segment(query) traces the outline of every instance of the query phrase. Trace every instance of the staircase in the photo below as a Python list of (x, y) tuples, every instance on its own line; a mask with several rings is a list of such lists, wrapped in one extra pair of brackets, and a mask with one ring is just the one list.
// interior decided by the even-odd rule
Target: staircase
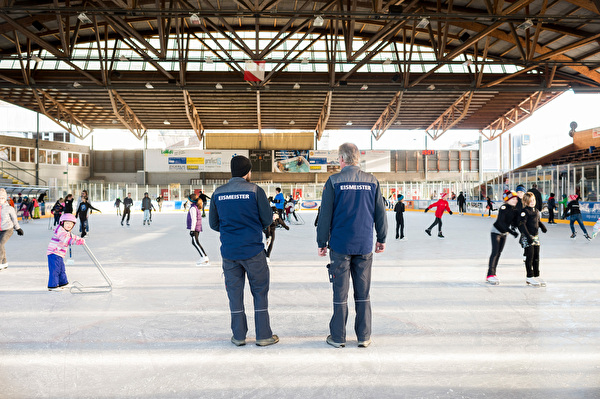
[(26, 185), (28, 184), (24, 182), (12, 177), (5, 173), (2, 173), (2, 175), (0, 179), (0, 186), (9, 185)]

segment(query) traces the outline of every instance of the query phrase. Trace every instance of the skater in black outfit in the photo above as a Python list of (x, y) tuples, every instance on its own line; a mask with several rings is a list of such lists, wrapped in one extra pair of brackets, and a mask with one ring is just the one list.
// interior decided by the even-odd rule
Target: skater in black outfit
[(507, 190), (504, 194), (504, 204), (499, 208), (497, 220), (492, 226), (491, 232), (492, 252), (489, 259), (489, 264), (486, 281), (494, 286), (500, 283), (496, 275), (496, 270), (498, 262), (506, 241), (507, 234), (509, 233), (516, 238), (518, 234), (515, 230), (513, 224), (514, 219), (515, 207), (518, 201), (518, 197), (516, 192)]
[(495, 210), (493, 207), (493, 203), (490, 197), (488, 195), (486, 198), (487, 202), (487, 206), (486, 207), (488, 210), (488, 217), (491, 217), (491, 212)]
[(64, 210), (64, 205), (62, 196), (60, 199), (56, 201), (56, 202), (51, 210), (51, 212), (54, 216), (54, 226), (58, 226), (60, 218)]
[(87, 201), (87, 197), (82, 197), (75, 215), (75, 217), (80, 219), (80, 229), (81, 237), (84, 238), (89, 230), (88, 225), (88, 214), (91, 210), (95, 210), (101, 212), (100, 210), (94, 207)]
[(72, 214), (73, 212), (73, 204), (74, 198), (72, 194), (68, 194), (64, 202), (64, 209), (63, 213), (65, 214), (69, 213)]
[(459, 214), (463, 215), (466, 211), (466, 200), (464, 195), (462, 191), (461, 190), (457, 198), (457, 202), (459, 209)]
[(545, 281), (539, 277), (539, 257), (540, 251), (539, 230), (546, 234), (547, 229), (540, 220), (540, 213), (535, 207), (536, 201), (533, 193), (527, 192), (523, 198), (523, 208), (520, 214), (520, 220), (519, 229), (521, 233), (521, 244), (524, 250), (524, 257), (526, 270), (527, 274), (526, 283), (535, 287), (546, 286)]
[(554, 193), (550, 193), (550, 197), (548, 199), (547, 204), (549, 216), (548, 219), (548, 224), (557, 224), (554, 220), (554, 212), (556, 208), (556, 202), (555, 195)]
[(123, 202), (124, 208), (121, 223), (122, 227), (125, 219), (126, 216), (127, 218), (127, 224), (129, 227), (130, 215), (131, 209), (133, 205), (133, 201), (131, 198), (131, 193), (128, 193), (126, 198), (125, 198)]
[(122, 202), (120, 198), (118, 198), (115, 200), (114, 207), (118, 208), (117, 209), (117, 215), (120, 216), (121, 214), (120, 205), (121, 207), (121, 202)]
[(287, 230), (289, 230), (289, 226), (286, 225), (284, 220), (279, 216), (279, 213), (276, 207), (272, 207), (273, 213), (273, 222), (267, 227), (263, 231), (265, 235), (267, 241), (266, 242), (267, 247), (266, 252), (267, 263), (270, 263), (270, 255), (273, 247), (275, 236), (275, 232), (278, 226), (281, 226)]
[(205, 194), (204, 194), (203, 190), (200, 190), (199, 193), (198, 197), (201, 201), (202, 211), (202, 217), (206, 217), (205, 212), (205, 207), (207, 203), (207, 200), (211, 198)]
[(575, 194), (568, 197), (570, 201), (567, 205), (565, 212), (565, 217), (569, 217), (570, 223), (570, 227), (572, 234), (570, 238), (575, 240), (576, 234), (574, 224), (577, 221), (580, 227), (584, 233), (584, 237), (588, 240), (591, 240), (591, 238), (588, 234), (584, 224), (583, 223), (581, 214), (580, 210), (580, 206), (578, 201), (579, 197), (577, 194)]
[[(396, 215), (396, 239), (404, 239), (404, 223), (403, 214), (405, 211), (405, 205), (402, 201), (404, 197), (403, 195), (398, 195), (397, 200), (398, 202), (395, 204), (394, 211)], [(400, 235), (399, 233), (400, 230)]]

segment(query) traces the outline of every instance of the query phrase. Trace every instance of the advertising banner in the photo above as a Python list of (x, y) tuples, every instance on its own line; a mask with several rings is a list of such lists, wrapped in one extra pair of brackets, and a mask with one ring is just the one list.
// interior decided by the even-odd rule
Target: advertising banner
[(371, 150), (369, 151), (360, 151), (360, 162), (361, 170), (368, 172), (391, 172), (391, 158), (390, 151), (383, 151)]
[(305, 173), (310, 172), (310, 165), (308, 160), (309, 156), (309, 150), (274, 150), (273, 168), (273, 172), (282, 173)]
[(230, 172), (230, 161), (233, 156), (240, 155), (249, 156), (249, 150), (168, 150), (164, 151), (158, 150), (147, 150), (147, 171), (153, 172)]

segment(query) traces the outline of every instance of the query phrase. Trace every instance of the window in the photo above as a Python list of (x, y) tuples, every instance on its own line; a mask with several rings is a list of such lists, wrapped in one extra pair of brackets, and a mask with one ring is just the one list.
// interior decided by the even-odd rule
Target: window
[(19, 160), (20, 162), (24, 162), (35, 163), (35, 149), (25, 148), (19, 148)]
[(87, 167), (91, 166), (89, 164), (89, 154), (82, 154), (82, 162), (81, 166)]
[(0, 147), (0, 160), (12, 161), (16, 161), (16, 147), (10, 147), (6, 146), (8, 147)]
[(41, 163), (46, 163), (46, 150), (39, 150), (38, 155), (38, 162)]
[(78, 166), (80, 165), (80, 154), (74, 153), (68, 153), (68, 163), (69, 165)]
[(60, 165), (61, 163), (61, 153), (59, 152), (53, 151), (52, 154), (52, 162), (48, 162), (51, 163), (54, 165)]

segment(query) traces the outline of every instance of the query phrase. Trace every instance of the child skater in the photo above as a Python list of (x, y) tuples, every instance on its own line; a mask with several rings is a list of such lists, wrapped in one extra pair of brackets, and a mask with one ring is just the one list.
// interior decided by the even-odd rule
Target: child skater
[(75, 217), (80, 219), (80, 232), (83, 239), (89, 230), (88, 219), (89, 214), (91, 210), (95, 210), (99, 212), (101, 211), (94, 207), (88, 202), (88, 198), (86, 196), (82, 196), (76, 212)]
[(451, 211), (448, 203), (445, 199), (446, 193), (442, 193), (440, 198), (437, 202), (433, 203), (426, 208), (424, 212), (427, 213), (431, 208), (436, 207), (435, 216), (435, 220), (433, 224), (427, 229), (424, 231), (431, 237), (431, 231), (437, 223), (438, 227), (438, 238), (445, 238), (442, 233), (442, 222), (441, 217), (446, 209), (451, 216), (453, 211)]
[(498, 285), (499, 281), (496, 275), (496, 269), (498, 262), (506, 241), (507, 234), (509, 233), (515, 237), (518, 237), (518, 233), (514, 230), (513, 223), (514, 219), (515, 207), (518, 201), (518, 196), (516, 192), (507, 190), (504, 194), (504, 204), (500, 206), (496, 222), (492, 225), (491, 232), (492, 252), (489, 259), (489, 264), (486, 282), (493, 285)]
[(47, 251), (49, 273), (48, 288), (49, 291), (58, 291), (69, 285), (65, 270), (64, 258), (68, 247), (72, 244), (81, 245), (85, 245), (85, 239), (75, 235), (71, 232), (75, 225), (77, 220), (75, 216), (71, 213), (64, 213), (60, 219), (59, 226), (55, 229), (54, 234), (49, 244)]
[(63, 198), (62, 197), (58, 200), (57, 200), (53, 207), (51, 211), (54, 217), (54, 226), (58, 226), (60, 218), (63, 212), (64, 208)]
[(570, 237), (572, 239), (576, 239), (576, 233), (575, 229), (574, 224), (577, 221), (584, 234), (584, 236), (587, 240), (591, 240), (591, 238), (588, 234), (584, 224), (583, 223), (581, 214), (580, 209), (580, 205), (578, 201), (579, 197), (577, 194), (568, 196), (569, 202), (565, 210), (565, 217), (569, 216), (570, 223), (570, 227), (572, 234)]
[(20, 237), (24, 234), (19, 225), (17, 215), (15, 210), (7, 201), (7, 193), (4, 188), (0, 188), (0, 270), (6, 269), (8, 265), (6, 256), (5, 245), (8, 240), (12, 235), (15, 229)]
[[(400, 194), (397, 198), (398, 202), (394, 205), (394, 210), (396, 217), (396, 239), (404, 239), (404, 223), (403, 214), (405, 211), (405, 205), (402, 201), (404, 196)], [(400, 235), (399, 233), (400, 230)]]
[(521, 233), (521, 244), (524, 250), (524, 258), (527, 275), (526, 282), (527, 284), (535, 287), (546, 286), (545, 281), (539, 277), (539, 263), (540, 245), (538, 228), (544, 233), (548, 232), (546, 228), (540, 220), (540, 213), (535, 207), (536, 201), (533, 193), (527, 191), (522, 199), (523, 205), (520, 215), (520, 220), (519, 229)]
[(198, 266), (205, 265), (209, 265), (209, 259), (205, 251), (201, 245), (199, 241), (199, 234), (202, 230), (202, 216), (199, 210), (198, 206), (199, 199), (196, 194), (192, 194), (189, 199), (190, 201), (190, 206), (187, 217), (187, 229), (191, 231), (189, 233), (192, 238), (192, 244), (200, 254), (201, 258), (196, 264)]
[(289, 231), (289, 226), (286, 225), (284, 220), (281, 216), (277, 208), (273, 206), (272, 208), (273, 212), (273, 220), (271, 224), (263, 230), (266, 238), (266, 255), (267, 263), (270, 264), (270, 257), (274, 243), (275, 236), (275, 232), (279, 225)]

